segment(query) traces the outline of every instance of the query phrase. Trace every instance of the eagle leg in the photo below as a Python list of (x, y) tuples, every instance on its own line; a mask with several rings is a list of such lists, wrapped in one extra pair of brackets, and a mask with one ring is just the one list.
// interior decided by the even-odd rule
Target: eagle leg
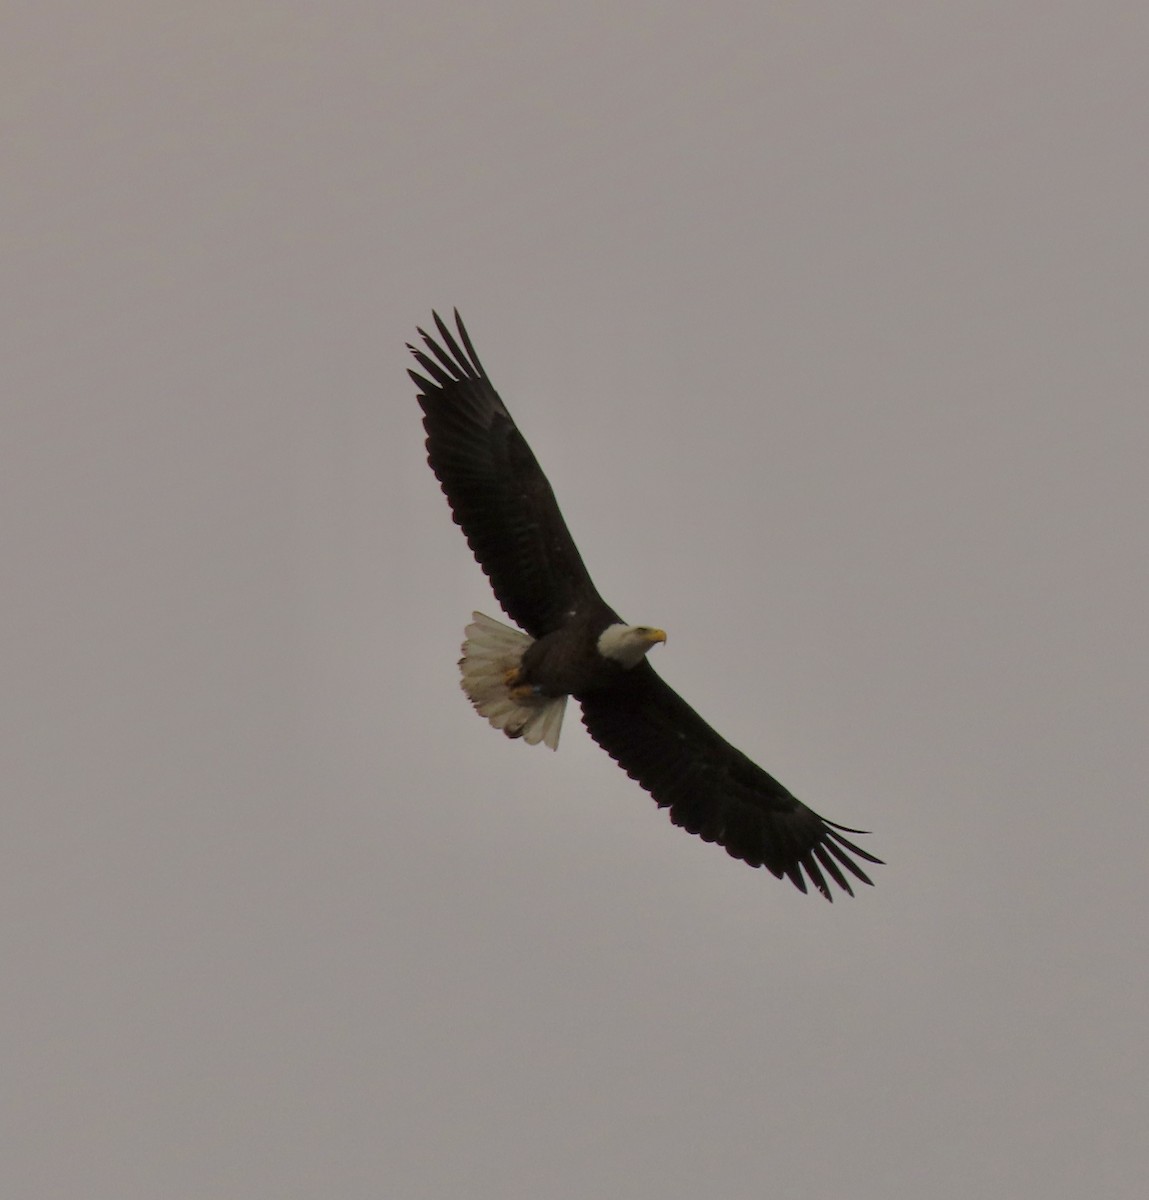
[(524, 681), (520, 667), (516, 666), (504, 672), (503, 678), (509, 697), (518, 702), (524, 702), (535, 698), (540, 694), (535, 686)]

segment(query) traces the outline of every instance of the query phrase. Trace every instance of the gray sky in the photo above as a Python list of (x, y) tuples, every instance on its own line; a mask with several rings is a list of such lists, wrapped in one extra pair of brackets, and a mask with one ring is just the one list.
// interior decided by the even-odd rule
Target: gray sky
[[(98, 1200), (317, 1197), (822, 1197), (1139, 1196), (1149, 1167), (1146, 1145), (1149, 572), (1146, 552), (1149, 11), (1133, 4), (711, 3), (124, 3), (12, 5), (0, 51), (4, 133), (3, 562), (2, 1098), (4, 1196)], [(549, 475), (598, 585), (623, 615), (670, 631), (655, 665), (717, 728), (827, 817), (872, 830), (879, 886), (830, 907), (684, 834), (585, 737), (572, 710), (558, 755), (505, 741), (471, 712), (455, 681), (458, 644), (472, 608), (499, 613), (427, 467), (403, 345), (433, 308), (455, 306)]]

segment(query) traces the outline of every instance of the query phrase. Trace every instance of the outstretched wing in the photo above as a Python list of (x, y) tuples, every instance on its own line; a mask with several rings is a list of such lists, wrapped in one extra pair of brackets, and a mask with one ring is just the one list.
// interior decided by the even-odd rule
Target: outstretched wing
[(583, 721), (594, 740), (652, 795), (660, 807), (669, 807), (672, 821), (707, 841), (720, 843), (734, 857), (788, 879), (805, 893), (808, 878), (827, 899), (833, 900), (826, 876), (851, 896), (853, 891), (846, 873), (867, 884), (873, 883), (852, 856), (874, 863), (882, 862), (841, 835), (860, 832), (826, 821), (800, 802), (781, 784), (717, 734), (645, 662), (627, 673), (623, 681), (610, 689), (580, 696)]
[(547, 479), (485, 373), (457, 311), (455, 317), (461, 346), (437, 314), (433, 314), (440, 341), (419, 329), (427, 351), (408, 346), (427, 376), (408, 371), (420, 390), (429, 462), (448, 500), (454, 516), (506, 613), (535, 639), (560, 626), (571, 609), (599, 597), (568, 530)]

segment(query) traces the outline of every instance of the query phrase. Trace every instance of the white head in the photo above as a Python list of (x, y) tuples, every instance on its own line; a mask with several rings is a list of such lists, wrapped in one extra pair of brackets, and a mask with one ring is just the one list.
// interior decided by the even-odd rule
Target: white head
[(608, 626), (598, 638), (597, 647), (599, 653), (629, 669), (637, 665), (654, 645), (668, 641), (665, 632), (660, 629), (647, 626), (617, 623)]

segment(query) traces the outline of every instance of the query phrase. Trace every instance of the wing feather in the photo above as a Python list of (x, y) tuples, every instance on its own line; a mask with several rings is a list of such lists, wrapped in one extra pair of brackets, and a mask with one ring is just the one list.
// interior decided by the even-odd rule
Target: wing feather
[(841, 867), (863, 883), (873, 883), (852, 856), (873, 864), (882, 861), (843, 837), (842, 832), (857, 833), (820, 817), (790, 793), (783, 785), (723, 739), (658, 676), (648, 662), (631, 670), (620, 685), (581, 696), (583, 722), (594, 740), (654, 797), (659, 806), (669, 808), (671, 821), (706, 840), (722, 844), (732, 856), (788, 880), (805, 893), (809, 881), (827, 900), (834, 898), (827, 878), (851, 896), (854, 890)]
[(429, 463), (440, 482), (454, 516), (507, 615), (533, 637), (540, 637), (561, 625), (571, 610), (600, 599), (575, 545), (545, 475), (483, 369), (457, 310), (458, 340), (438, 314), (434, 314), (438, 338), (420, 329), (425, 349), (408, 346), (424, 373), (408, 371), (420, 391)]

